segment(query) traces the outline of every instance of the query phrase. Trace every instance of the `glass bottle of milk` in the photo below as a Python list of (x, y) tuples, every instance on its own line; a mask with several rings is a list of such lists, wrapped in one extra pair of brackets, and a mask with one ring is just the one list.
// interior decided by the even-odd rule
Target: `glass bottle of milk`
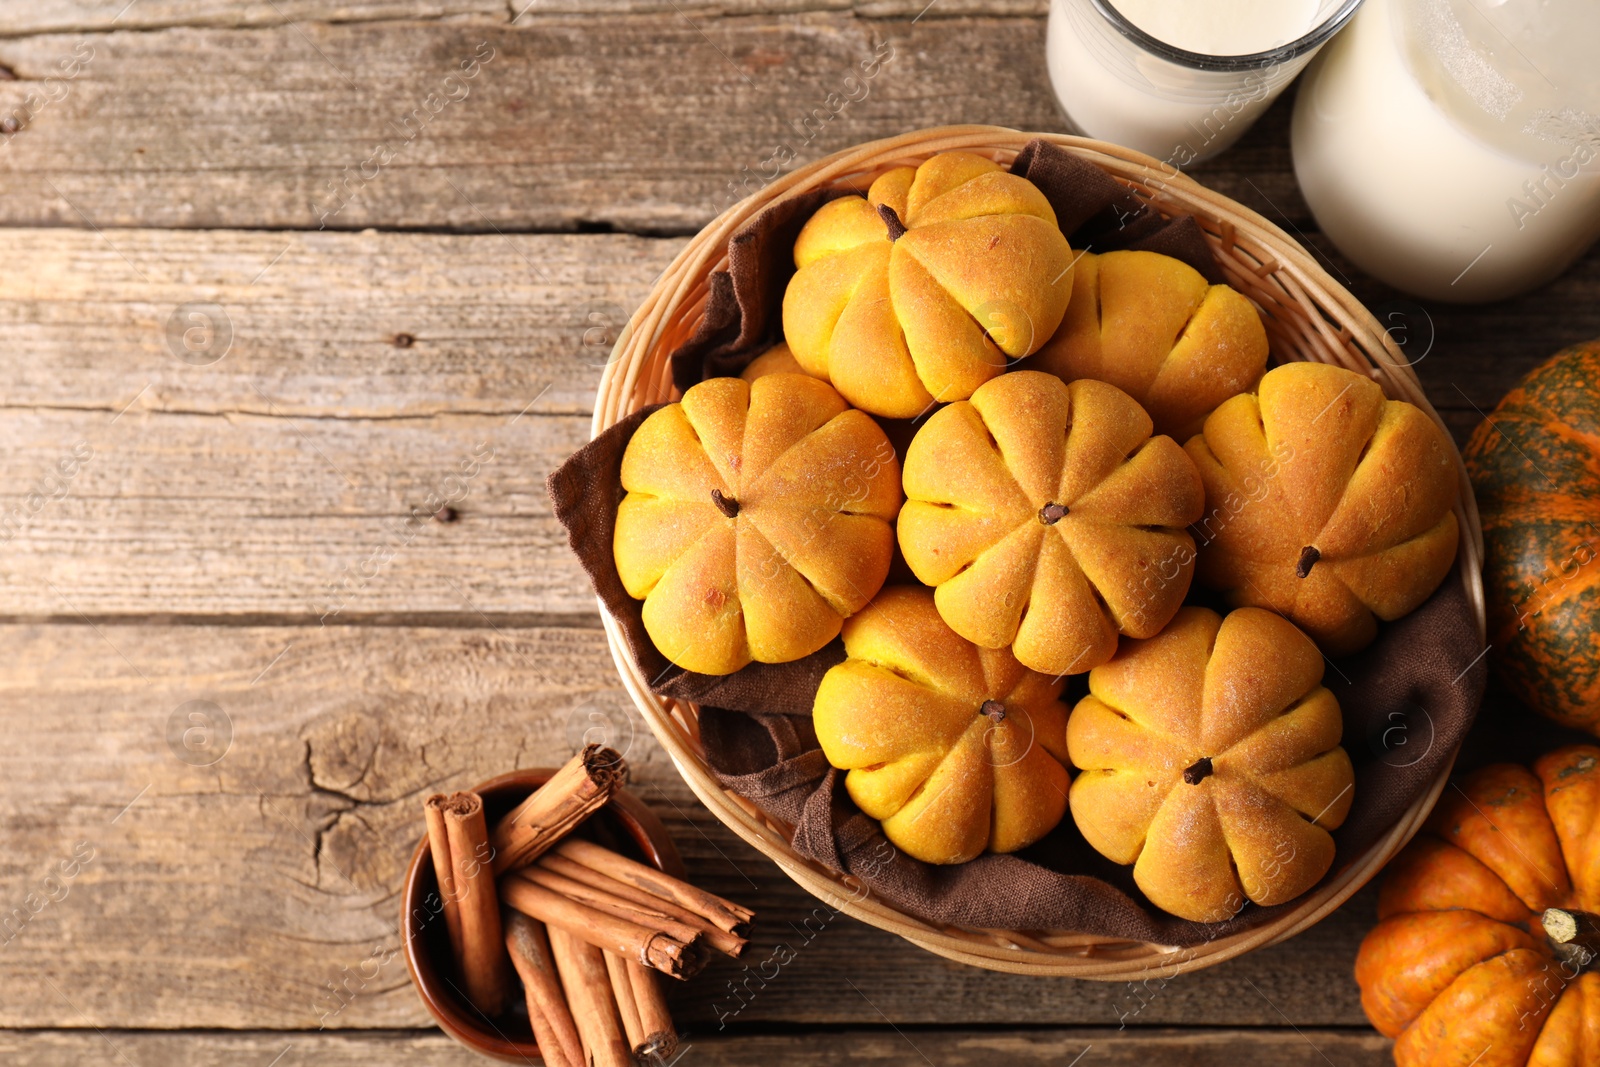
[(1361, 269), (1416, 296), (1450, 302), (1484, 302), (1525, 292), (1557, 276), (1600, 235), (1600, 4), (1592, 0), (1369, 0), (1347, 31), (1325, 51), (1300, 87), (1292, 127), (1294, 166), (1305, 196), (1324, 233)]
[(1235, 142), (1325, 42), (1347, 22), (1363, 0), (1052, 0), (1047, 31), (1047, 61), (1055, 93), (1072, 126), (1086, 135), (1131, 147), (1178, 168), (1216, 154)]

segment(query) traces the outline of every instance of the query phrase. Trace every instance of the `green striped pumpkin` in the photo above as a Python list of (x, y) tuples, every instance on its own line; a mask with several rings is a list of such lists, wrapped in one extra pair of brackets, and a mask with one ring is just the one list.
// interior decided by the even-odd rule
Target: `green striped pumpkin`
[(1561, 723), (1600, 735), (1600, 340), (1564, 350), (1526, 376), (1475, 431), (1464, 454), (1480, 510), (1486, 553), (1484, 572), (1491, 661), (1507, 687), (1529, 706)]

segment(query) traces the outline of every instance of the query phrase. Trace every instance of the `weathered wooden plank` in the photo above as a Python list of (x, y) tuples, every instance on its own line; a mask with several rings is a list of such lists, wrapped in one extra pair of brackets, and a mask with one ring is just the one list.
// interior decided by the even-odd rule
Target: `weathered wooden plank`
[(749, 956), (754, 963), (774, 957), (769, 945), (781, 940), (796, 951), (796, 958), (767, 986), (723, 963), (700, 980), (711, 988), (679, 1009), (686, 1017), (702, 1019), (709, 1032), (725, 1019), (730, 1027), (754, 1020), (778, 1021), (802, 997), (816, 1014), (806, 1021), (834, 1025), (881, 1022), (883, 1015), (855, 1016), (869, 1005), (859, 992), (841, 988), (839, 975), (847, 975), (878, 1009), (897, 1023), (937, 1024), (949, 1020), (953, 1011), (977, 1020), (1023, 1023), (1147, 1026), (1192, 1024), (1201, 1020), (1222, 1025), (1279, 1026), (1286, 1018), (1304, 1026), (1365, 1025), (1352, 972), (1357, 946), (1374, 921), (1376, 892), (1369, 888), (1320, 925), (1292, 941), (1210, 969), (1174, 978), (1114, 983), (1055, 981), (1001, 975), (906, 951), (906, 946), (887, 935), (839, 916), (810, 942), (803, 931), (815, 928), (828, 916), (804, 900), (799, 915), (784, 914), (775, 938), (770, 925)]
[[(729, 961), (673, 992), (681, 1020), (701, 1034), (771, 1022), (841, 1025), (993, 1023), (1161, 1026), (1202, 1019), (1216, 1026), (1345, 1026), (1363, 1023), (1349, 966), (1373, 908), (1371, 892), (1292, 943), (1164, 984), (1041, 983), (952, 964), (819, 906), (697, 805), (616, 686), (601, 633), (593, 630), (105, 625), (0, 626), (10, 670), (0, 673), (0, 699), (12, 712), (0, 770), (0, 919), (10, 923), (0, 962), (0, 1027), (277, 1028), (416, 1026), (427, 1021), (396, 954), (396, 886), (420, 830), (417, 808), (425, 792), (467, 785), (513, 767), (554, 763), (590, 734), (626, 748), (638, 789), (666, 819), (698, 883), (756, 906), (762, 918), (743, 969)], [(222, 746), (196, 710), (231, 722), (232, 742), (215, 763), (197, 766)], [(59, 866), (88, 851), (93, 855), (65, 880)], [(762, 981), (760, 963), (794, 956)], [(57, 898), (30, 915), (29, 893)], [(328, 983), (350, 986), (350, 995), (333, 998)]]
[[(1380, 1067), (1389, 1063), (1389, 1042), (1373, 1034), (1336, 1030), (1167, 1030), (1148, 1033), (1095, 1030), (1048, 1030), (1009, 1035), (958, 1030), (882, 1029), (832, 1033), (714, 1037), (688, 1034), (677, 1063), (737, 1067), (757, 1063), (780, 1067), (831, 1067), (836, 1064), (925, 1062), (940, 1067), (983, 1067), (998, 1062), (1026, 1065), (1063, 1065), (1082, 1053), (1084, 1062), (1119, 1067), (1140, 1067), (1151, 1062), (1180, 1067), (1231, 1067), (1242, 1062), (1257, 1067), (1324, 1067), (1328, 1062), (1357, 1067)], [(476, 1067), (485, 1061), (438, 1033), (376, 1032), (336, 1034), (90, 1032), (53, 1030), (24, 1033), (0, 1033), (0, 1051), (14, 1067), (59, 1067), (112, 1058), (133, 1067), (206, 1067), (218, 1063), (268, 1063), (275, 1054), (288, 1067), (309, 1062), (326, 1067), (361, 1067), (373, 1063), (404, 1063), (411, 1067)]]
[[(130, 413), (115, 421), (104, 412), (13, 411), (0, 421), (0, 441), (7, 457), (0, 485), (15, 532), (0, 555), (0, 598), (5, 616), (34, 618), (145, 614), (270, 616), (311, 621), (413, 612), (461, 617), (593, 617), (593, 595), (552, 516), (543, 488), (544, 476), (587, 439), (587, 420), (579, 417), (441, 416), (385, 421), (260, 416)], [(457, 521), (435, 522), (436, 511), (453, 506)]]
[(603, 235), (186, 232), (61, 230), (6, 230), (0, 265), (0, 404), (7, 408), (74, 408), (114, 414), (131, 404), (127, 419), (144, 413), (391, 420), (444, 416), (584, 415), (592, 411), (594, 390), (618, 330), (684, 241)]
[(0, 12), (0, 37), (53, 32), (86, 32), (190, 26), (248, 27), (315, 20), (330, 21), (357, 21), (400, 18), (419, 19), (467, 15), (507, 19), (507, 0), (40, 0), (36, 3), (6, 5)]
[[(0, 614), (60, 616), (90, 613), (273, 614), (315, 619), (325, 611), (593, 615), (593, 599), (549, 512), (543, 477), (586, 440), (594, 387), (617, 329), (681, 242), (616, 236), (186, 233), (62, 231), (8, 232), (12, 254), (0, 258), (0, 327), (8, 352), (0, 364), (0, 437), (8, 460), (0, 469)], [(461, 514), (450, 526), (424, 521), (445, 503)]]
[[(1062, 128), (1043, 65), (1043, 19), (1002, 18), (868, 20), (841, 13), (696, 20), (669, 10), (661, 14), (590, 18), (558, 16), (520, 21), (310, 23), (242, 30), (204, 28), (94, 36), (46, 35), (0, 41), (0, 60), (19, 80), (0, 82), (0, 116), (33, 94), (40, 103), (0, 151), (0, 224), (189, 227), (406, 227), (570, 229), (590, 222), (632, 231), (695, 230), (760, 176), (781, 143), (803, 160), (867, 139), (949, 122), (995, 122), (1027, 128)], [(58, 75), (62, 60), (78, 72), (71, 80)]]
[(473, 15), (492, 20), (532, 20), (553, 15), (595, 15), (604, 17), (637, 13), (681, 13), (700, 19), (756, 14), (834, 10), (874, 17), (924, 17), (936, 19), (960, 15), (1046, 15), (1048, 0), (883, 0), (682, 0), (681, 4), (666, 0), (275, 0), (73, 0), (43, 0), (36, 4), (12, 5), (0, 10), (0, 37), (41, 33), (186, 26), (248, 27), (310, 21), (349, 22)]
[[(689, 0), (675, 4), (674, 0), (596, 0), (586, 3), (581, 0), (542, 0), (526, 10), (524, 19), (554, 14), (608, 13), (676, 13), (675, 9), (698, 18), (710, 18), (808, 11), (849, 11), (863, 17), (884, 18), (921, 18), (934, 20), (967, 15), (1044, 17), (1049, 11), (1049, 0)], [(528, 0), (515, 0), (518, 11)]]

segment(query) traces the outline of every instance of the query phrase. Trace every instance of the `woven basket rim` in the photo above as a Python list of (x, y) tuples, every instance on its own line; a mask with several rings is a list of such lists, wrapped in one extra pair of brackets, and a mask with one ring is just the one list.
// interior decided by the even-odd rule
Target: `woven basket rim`
[[(1369, 374), (1391, 398), (1413, 402), (1444, 428), (1458, 472), (1461, 574), (1482, 641), (1487, 628), (1482, 581), (1483, 535), (1468, 476), (1453, 441), (1400, 349), (1365, 307), (1332, 278), (1300, 244), (1272, 222), (1159, 161), (1121, 146), (1069, 135), (1023, 132), (996, 126), (965, 125), (929, 128), (840, 150), (779, 178), (718, 215), (673, 260), (622, 331), (600, 381), (591, 429), (593, 437), (638, 409), (670, 398), (673, 390), (667, 356), (690, 335), (703, 309), (708, 275), (726, 264), (727, 238), (769, 205), (823, 186), (846, 184), (864, 191), (866, 179), (885, 169), (951, 150), (978, 152), (1006, 165), (1029, 140), (1042, 139), (1095, 163), (1164, 214), (1190, 213), (1201, 226), (1229, 282), (1262, 309), (1275, 361), (1316, 359)], [(1252, 929), (1185, 948), (1067, 932), (976, 930), (929, 923), (869, 894), (860, 883), (794, 853), (787, 830), (746, 799), (723, 788), (703, 759), (694, 705), (655, 695), (634, 664), (619, 624), (600, 603), (604, 632), (625, 688), (691, 790), (721, 821), (825, 905), (958, 962), (1015, 973), (1066, 976), (1111, 981), (1170, 976), (1206, 967), (1293, 936), (1324, 918), (1369, 881), (1421, 827), (1447, 782), (1456, 756), (1452, 752), (1434, 781), (1381, 838), (1274, 919)]]

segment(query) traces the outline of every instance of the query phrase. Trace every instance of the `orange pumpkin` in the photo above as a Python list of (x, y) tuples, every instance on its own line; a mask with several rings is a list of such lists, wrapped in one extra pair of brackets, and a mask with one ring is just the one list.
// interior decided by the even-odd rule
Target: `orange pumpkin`
[(1506, 763), (1477, 770), (1445, 795), (1424, 830), (1389, 868), (1379, 897), (1379, 923), (1362, 942), (1355, 969), (1365, 1011), (1377, 1030), (1395, 1039), (1394, 1056), (1400, 1067), (1584, 1067), (1600, 1063), (1600, 974), (1587, 971), (1600, 946), (1594, 915), (1600, 904), (1600, 748), (1579, 744), (1547, 753), (1530, 770)]

